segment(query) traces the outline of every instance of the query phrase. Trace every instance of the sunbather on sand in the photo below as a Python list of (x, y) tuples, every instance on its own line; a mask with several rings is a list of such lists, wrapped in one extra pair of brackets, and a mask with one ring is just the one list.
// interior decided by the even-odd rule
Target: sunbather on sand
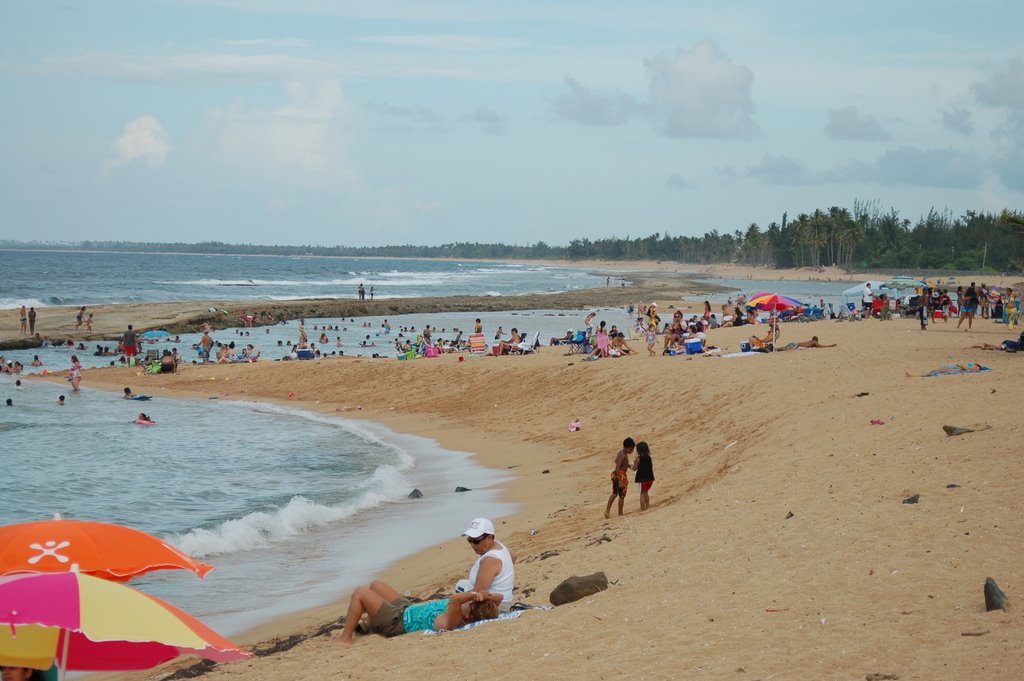
[(549, 341), (549, 346), (560, 345), (566, 343), (573, 338), (574, 332), (572, 329), (568, 329), (566, 333), (563, 337), (551, 337)]
[(749, 340), (751, 347), (755, 349), (768, 349), (775, 341), (775, 325), (769, 325), (768, 332), (763, 339), (752, 335)]
[(456, 594), (446, 599), (416, 603), (400, 594), (392, 587), (381, 581), (375, 581), (368, 587), (358, 587), (353, 594), (347, 611), (345, 624), (339, 642), (348, 646), (352, 643), (353, 635), (363, 614), (367, 614), (369, 631), (388, 637), (424, 630), (452, 630), (471, 622), (492, 619), (498, 616), (498, 603), (503, 597), (499, 594), (471, 591)]
[[(947, 374), (970, 373), (978, 373), (990, 370), (988, 368), (973, 362), (948, 364), (935, 370), (919, 375), (921, 377), (928, 377)], [(916, 376), (905, 371), (905, 378), (915, 377)]]
[(628, 344), (627, 344), (623, 333), (619, 332), (611, 339), (609, 352), (611, 356), (620, 356), (634, 353)]
[(780, 350), (791, 350), (801, 348), (826, 348), (837, 347), (837, 344), (821, 344), (817, 336), (813, 336), (810, 340), (806, 341), (789, 343), (784, 347), (777, 349)]
[(1021, 333), (1020, 337), (1016, 340), (1009, 339), (1005, 340), (1000, 344), (996, 345), (985, 343), (971, 346), (971, 349), (992, 350), (1003, 350), (1009, 352), (1017, 352), (1024, 349), (1024, 333)]
[(494, 355), (504, 355), (509, 354), (510, 349), (522, 342), (522, 338), (518, 332), (517, 328), (512, 328), (510, 334), (510, 339), (507, 341), (499, 340), (495, 347)]

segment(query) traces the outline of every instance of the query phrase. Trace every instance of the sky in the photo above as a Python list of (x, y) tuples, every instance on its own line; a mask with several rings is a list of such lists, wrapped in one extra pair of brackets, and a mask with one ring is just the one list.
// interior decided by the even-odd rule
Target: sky
[(805, 212), (866, 201), (914, 220), (934, 209), (953, 213), (1024, 208), (1024, 4), (1018, 0), (700, 1), (680, 0), (504, 2), (293, 0), (0, 0), (0, 239), (55, 241), (105, 240), (359, 246), (475, 242), (565, 245), (574, 239), (734, 232)]

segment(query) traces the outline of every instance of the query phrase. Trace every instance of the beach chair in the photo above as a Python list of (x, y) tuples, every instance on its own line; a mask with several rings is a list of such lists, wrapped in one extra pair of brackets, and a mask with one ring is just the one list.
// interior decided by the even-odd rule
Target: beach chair
[(539, 332), (535, 332), (530, 336), (526, 336), (526, 340), (518, 344), (511, 347), (509, 351), (510, 354), (527, 354), (534, 353), (539, 345)]
[(588, 354), (594, 350), (590, 342), (588, 333), (584, 330), (576, 333), (573, 338), (566, 343), (569, 348), (569, 352), (566, 354)]
[(484, 334), (481, 333), (477, 334), (470, 334), (468, 338), (469, 339), (470, 355), (484, 355), (488, 354), (489, 350), (487, 346), (486, 338)]

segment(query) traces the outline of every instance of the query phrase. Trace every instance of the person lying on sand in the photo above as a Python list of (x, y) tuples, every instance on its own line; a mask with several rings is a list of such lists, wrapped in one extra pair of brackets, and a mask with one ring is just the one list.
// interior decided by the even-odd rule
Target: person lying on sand
[(1008, 339), (1003, 341), (1000, 345), (996, 345), (985, 343), (971, 346), (971, 349), (992, 350), (1004, 350), (1008, 352), (1017, 352), (1024, 348), (1024, 333), (1023, 331), (1017, 340)]
[(370, 586), (357, 588), (351, 598), (339, 643), (346, 645), (352, 644), (353, 635), (363, 614), (367, 614), (369, 632), (388, 637), (425, 630), (451, 630), (472, 622), (497, 618), (498, 612), (498, 603), (503, 596), (486, 592), (469, 591), (455, 594), (448, 598), (420, 603), (416, 603), (400, 594), (391, 586), (379, 580), (373, 582)]
[(813, 336), (811, 340), (799, 342), (792, 342), (783, 347), (778, 349), (779, 351), (786, 350), (790, 350), (802, 348), (828, 348), (837, 347), (837, 344), (821, 344), (817, 336)]
[[(946, 374), (971, 373), (978, 373), (988, 371), (988, 368), (973, 362), (966, 362), (962, 363), (949, 364), (927, 373), (919, 375), (922, 377), (928, 377)], [(905, 377), (910, 378), (915, 376), (905, 371)]]

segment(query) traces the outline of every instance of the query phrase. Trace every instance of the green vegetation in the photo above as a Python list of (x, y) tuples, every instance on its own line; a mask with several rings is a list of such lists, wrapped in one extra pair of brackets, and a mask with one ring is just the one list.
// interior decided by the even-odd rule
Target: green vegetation
[(410, 245), (369, 247), (327, 246), (268, 246), (206, 242), (195, 244), (85, 241), (73, 243), (57, 243), (0, 241), (1, 249), (31, 249), (208, 254), (227, 254), (486, 259), (657, 260), (696, 264), (735, 263), (776, 268), (837, 265), (846, 269), (983, 270), (1014, 272), (1024, 270), (1024, 213), (1006, 209), (1000, 214), (970, 211), (959, 217), (933, 210), (913, 224), (894, 209), (882, 213), (877, 202), (855, 201), (852, 209), (836, 207), (800, 214), (791, 221), (786, 213), (763, 229), (756, 223), (730, 234), (712, 230), (697, 238), (656, 234), (642, 238), (573, 239), (567, 246), (551, 246), (541, 241), (529, 246), (462, 242), (435, 246)]

